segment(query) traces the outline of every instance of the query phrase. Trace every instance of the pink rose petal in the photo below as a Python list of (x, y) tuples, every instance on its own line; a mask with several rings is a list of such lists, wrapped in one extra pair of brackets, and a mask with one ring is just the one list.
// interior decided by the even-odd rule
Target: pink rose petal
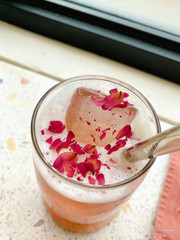
[(62, 133), (64, 131), (65, 127), (61, 121), (51, 121), (49, 126), (47, 130), (48, 130), (53, 133)]
[(92, 154), (96, 152), (96, 146), (94, 145), (88, 144), (84, 146), (83, 150), (85, 153)]
[(119, 131), (116, 137), (117, 141), (118, 140), (123, 137), (128, 137), (132, 135), (131, 128), (131, 126), (129, 125), (127, 125), (120, 130)]
[(52, 144), (53, 140), (52, 135), (51, 137), (45, 140), (45, 142), (49, 143), (47, 144)]
[(64, 163), (64, 160), (62, 156), (61, 155), (57, 157), (53, 164), (53, 167), (59, 171), (60, 173), (64, 173), (64, 165), (63, 167)]
[(85, 162), (86, 166), (87, 169), (93, 174), (94, 174), (100, 170), (102, 163), (101, 161), (93, 157), (89, 157), (91, 158), (86, 158)]
[(65, 152), (61, 154), (57, 157), (57, 158), (53, 164), (53, 167), (57, 169), (58, 171), (62, 173), (64, 172), (64, 168), (73, 167), (75, 166), (78, 159), (77, 154), (78, 153), (72, 152)]
[(108, 95), (102, 100), (98, 101), (92, 98), (91, 100), (96, 106), (101, 107), (102, 107), (103, 110), (110, 110), (115, 107), (121, 107), (123, 108), (127, 106), (128, 104), (128, 102), (122, 100), (125, 100), (123, 99), (129, 96), (128, 94), (120, 91), (119, 93), (117, 89), (112, 89), (108, 92), (110, 92), (110, 95)]
[(104, 99), (99, 101), (94, 99), (95, 98), (91, 98), (92, 103), (99, 107), (102, 107), (105, 102)]
[(118, 163), (117, 162), (111, 158), (109, 161), (114, 164)]
[(46, 134), (45, 133), (44, 129), (42, 129), (41, 132), (42, 135)]
[(106, 149), (104, 150), (109, 150), (111, 147), (110, 143), (109, 145), (108, 143), (104, 148)]
[(104, 174), (100, 173), (101, 174), (96, 175), (96, 179), (97, 179), (99, 185), (105, 185), (105, 179)]
[(84, 162), (80, 162), (82, 163), (78, 163), (77, 166), (77, 173), (79, 173), (84, 177), (86, 177), (86, 175), (88, 171), (87, 166), (86, 168), (86, 163)]
[(73, 141), (72, 139), (74, 138), (74, 133), (71, 131), (69, 131), (67, 136), (66, 141), (60, 143), (58, 147), (57, 146), (56, 151), (59, 155), (60, 150), (63, 148), (68, 148), (69, 146)]
[(100, 140), (103, 140), (105, 138), (106, 134), (106, 132), (103, 132), (100, 136)]
[(56, 138), (58, 139), (54, 140), (49, 148), (50, 149), (56, 149), (60, 144), (62, 142), (60, 138)]
[(82, 181), (83, 180), (79, 177), (78, 176), (76, 180), (78, 181)]
[(116, 87), (115, 89), (113, 89), (109, 90), (109, 93), (112, 94), (119, 92), (118, 91)]
[(70, 178), (72, 178), (74, 176), (75, 170), (75, 169), (71, 167), (67, 167), (66, 169), (65, 167), (66, 176)]
[(80, 145), (75, 142), (76, 143), (74, 143), (70, 145), (71, 149), (79, 155), (85, 154), (84, 153), (84, 151), (82, 149)]
[(64, 167), (68, 167), (72, 166), (71, 167), (75, 166), (78, 159), (77, 153), (73, 152), (64, 152), (66, 153), (62, 153), (61, 155), (64, 160)]
[(94, 177), (88, 176), (89, 183), (93, 185), (95, 185), (96, 181), (96, 179), (92, 178)]
[(125, 146), (126, 144), (127, 143), (123, 140), (118, 140), (120, 141), (116, 142), (116, 145), (109, 149), (109, 152), (108, 150), (107, 154), (111, 154), (112, 152), (116, 151), (120, 148)]

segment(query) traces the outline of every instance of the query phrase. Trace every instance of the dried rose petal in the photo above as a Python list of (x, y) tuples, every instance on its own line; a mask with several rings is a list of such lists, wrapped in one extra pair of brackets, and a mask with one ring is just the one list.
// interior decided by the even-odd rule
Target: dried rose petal
[(110, 143), (109, 145), (108, 143), (104, 148), (106, 149), (104, 150), (109, 150), (111, 147)]
[(100, 107), (102, 107), (103, 110), (110, 110), (115, 107), (122, 107), (122, 108), (127, 106), (128, 105), (126, 101), (123, 102), (125, 103), (122, 103), (124, 99), (125, 98), (129, 96), (128, 94), (120, 91), (119, 93), (117, 89), (112, 89), (108, 92), (110, 92), (110, 95), (108, 95), (102, 100), (98, 101), (92, 98), (91, 97), (91, 101), (97, 106)]
[(99, 127), (94, 130), (100, 132), (100, 127)]
[(87, 166), (86, 168), (86, 163), (84, 162), (80, 162), (82, 163), (78, 163), (77, 166), (77, 173), (79, 173), (84, 177), (86, 177), (86, 175), (88, 171)]
[(109, 152), (108, 150), (107, 154), (111, 154), (112, 152), (116, 151), (120, 148), (125, 146), (126, 142), (123, 140), (118, 140), (120, 141), (116, 142), (116, 145), (109, 149)]
[(105, 138), (106, 134), (106, 132), (103, 132), (100, 136), (100, 140), (103, 140)]
[(95, 185), (96, 181), (96, 179), (92, 178), (94, 177), (88, 176), (89, 183), (93, 185)]
[(98, 152), (96, 150), (96, 146), (94, 145), (88, 144), (84, 146), (83, 150), (85, 153), (92, 154)]
[(111, 158), (109, 161), (114, 164), (117, 163), (116, 161)]
[(84, 154), (84, 152), (81, 147), (80, 145), (75, 142), (76, 143), (71, 144), (70, 146), (73, 151), (80, 155)]
[(79, 177), (77, 177), (76, 179), (77, 181), (81, 181), (83, 180)]
[(121, 139), (116, 142), (117, 145), (121, 145), (121, 147), (124, 147), (126, 145), (126, 141), (125, 140), (121, 140)]
[(45, 133), (44, 129), (42, 129), (41, 132), (42, 135), (46, 134)]
[(109, 131), (111, 128), (109, 127), (107, 128), (101, 131), (104, 132)]
[(96, 174), (94, 173), (97, 172), (100, 170), (102, 163), (101, 161), (91, 156), (90, 158), (86, 158), (85, 162), (87, 170), (88, 169), (92, 174)]
[(54, 140), (49, 148), (50, 149), (56, 149), (62, 141), (61, 140), (60, 138), (56, 138), (58, 139)]
[(92, 135), (90, 136), (93, 138), (93, 142), (95, 142), (96, 141), (94, 136)]
[(56, 151), (59, 155), (60, 150), (63, 148), (68, 148), (69, 146), (73, 141), (72, 140), (74, 137), (74, 133), (71, 131), (69, 131), (65, 142), (61, 142), (57, 148), (56, 147)]
[(53, 165), (54, 169), (55, 167), (59, 172), (63, 173), (64, 172), (64, 168), (73, 167), (75, 166), (78, 159), (77, 154), (78, 153), (72, 152), (65, 152), (61, 154), (60, 154), (54, 162)]
[(102, 165), (107, 167), (107, 169), (111, 169), (110, 168), (107, 164), (102, 164)]
[(102, 107), (105, 102), (105, 100), (104, 99), (99, 101), (95, 99), (92, 97), (91, 99), (92, 103), (99, 107)]
[(64, 173), (64, 165), (63, 167), (64, 163), (64, 159), (61, 155), (57, 157), (53, 164), (53, 167), (59, 171), (60, 173)]
[(107, 96), (106, 96), (104, 100), (105, 100), (105, 102), (102, 107), (102, 109), (106, 110), (110, 110), (117, 105), (120, 104), (124, 97), (122, 92), (118, 92), (116, 93), (111, 94)]
[(72, 166), (71, 167), (76, 165), (76, 163), (78, 159), (77, 153), (73, 152), (65, 152), (60, 155), (64, 160), (64, 167), (68, 167)]
[(66, 176), (70, 178), (72, 178), (74, 176), (75, 170), (75, 169), (71, 167), (67, 167), (66, 169), (65, 167)]
[(116, 137), (117, 141), (118, 140), (123, 137), (130, 137), (132, 134), (131, 130), (131, 126), (129, 125), (127, 125), (120, 130), (119, 131)]
[(87, 121), (85, 122), (89, 125), (91, 125), (91, 123)]
[(75, 136), (73, 132), (71, 131), (69, 131), (67, 136), (66, 141), (67, 142), (70, 144), (72, 141), (72, 140)]
[(51, 144), (53, 141), (52, 135), (51, 137), (45, 140), (45, 142), (48, 142), (46, 143)]
[(96, 179), (97, 179), (99, 185), (105, 185), (105, 179), (104, 174), (100, 173), (101, 174), (96, 175)]
[(116, 88), (114, 89), (109, 90), (109, 93), (112, 94), (119, 92), (118, 91), (118, 89)]
[(47, 130), (48, 130), (53, 133), (62, 133), (64, 131), (65, 127), (61, 121), (50, 121), (50, 124)]

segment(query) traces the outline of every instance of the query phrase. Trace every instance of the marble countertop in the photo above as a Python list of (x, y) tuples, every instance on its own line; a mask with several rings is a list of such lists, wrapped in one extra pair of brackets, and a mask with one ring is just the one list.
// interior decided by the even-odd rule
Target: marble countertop
[[(0, 178), (1, 182), (0, 187), (0, 239), (5, 240), (29, 240), (33, 239), (38, 240), (44, 240), (48, 239), (55, 240), (151, 240), (155, 223), (157, 207), (167, 171), (170, 158), (169, 154), (158, 158), (150, 170), (144, 181), (133, 196), (122, 208), (118, 216), (106, 227), (94, 233), (84, 234), (73, 233), (62, 228), (53, 221), (49, 215), (43, 203), (42, 197), (37, 183), (33, 167), (31, 148), (30, 125), (31, 117), (34, 107), (41, 96), (52, 86), (57, 83), (56, 81), (36, 73), (0, 61), (0, 110), (1, 114), (0, 123)], [(161, 122), (163, 130), (167, 128), (171, 125)]]

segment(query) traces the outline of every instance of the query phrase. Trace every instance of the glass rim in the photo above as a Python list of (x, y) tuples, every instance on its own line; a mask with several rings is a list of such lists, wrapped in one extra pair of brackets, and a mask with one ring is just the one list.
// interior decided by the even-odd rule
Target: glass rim
[(35, 130), (36, 122), (36, 118), (39, 110), (43, 102), (49, 95), (54, 90), (59, 87), (63, 85), (81, 80), (86, 80), (94, 78), (94, 79), (112, 82), (117, 84), (128, 89), (128, 90), (134, 94), (142, 101), (146, 103), (149, 107), (154, 118), (156, 125), (156, 131), (158, 134), (161, 130), (159, 119), (153, 107), (147, 98), (140, 92), (137, 89), (130, 85), (116, 78), (100, 75), (80, 75), (75, 77), (69, 78), (63, 81), (56, 84), (47, 91), (45, 92), (36, 105), (36, 106), (33, 112), (31, 120), (31, 136), (33, 145), (37, 153), (41, 160), (46, 166), (49, 170), (53, 172), (58, 178), (62, 178), (67, 182), (74, 184), (79, 187), (90, 188), (96, 190), (100, 189), (103, 190), (107, 189), (116, 188), (127, 184), (137, 179), (147, 172), (147, 170), (151, 167), (154, 162), (156, 158), (155, 157), (151, 157), (150, 159), (144, 167), (137, 173), (131, 177), (128, 178), (124, 180), (113, 184), (99, 185), (94, 185), (88, 184), (69, 178), (63, 174), (62, 174), (58, 171), (50, 164), (41, 151), (37, 140)]

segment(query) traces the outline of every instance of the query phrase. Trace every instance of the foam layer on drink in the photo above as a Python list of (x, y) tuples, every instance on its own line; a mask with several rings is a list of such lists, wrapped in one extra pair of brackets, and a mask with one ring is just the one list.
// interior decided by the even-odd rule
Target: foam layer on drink
[[(41, 150), (48, 162), (52, 165), (59, 155), (55, 150), (49, 149), (49, 145), (45, 140), (53, 136), (54, 140), (59, 137), (64, 141), (67, 136), (68, 132), (73, 124), (72, 121), (67, 124), (67, 110), (71, 104), (71, 98), (79, 87), (76, 83), (73, 87), (64, 93), (60, 93), (52, 99), (38, 118), (36, 129), (37, 140)], [(117, 183), (131, 177), (140, 171), (145, 166), (146, 162), (129, 163), (124, 160), (123, 155), (123, 148), (121, 148), (117, 151), (107, 154), (107, 150), (103, 147), (108, 143), (106, 140), (103, 144), (99, 141), (96, 147), (99, 156), (98, 158), (103, 164), (100, 169), (104, 176), (105, 180), (105, 185)], [(83, 190), (79, 189), (75, 189), (59, 180), (51, 173), (45, 169), (39, 169), (48, 184), (61, 194), (65, 196), (79, 201), (80, 199), (84, 202), (88, 201), (92, 202), (92, 200), (95, 202), (102, 201), (102, 192), (91, 190), (91, 196), (88, 191), (85, 195)], [(129, 102), (134, 105), (128, 109), (133, 109), (133, 116), (129, 121), (133, 133), (132, 137), (127, 139), (125, 147), (131, 146), (139, 141), (139, 140), (144, 139), (150, 135), (151, 130), (145, 115), (142, 110), (129, 96)], [(69, 124), (68, 128), (65, 128), (63, 132), (59, 134), (53, 134), (47, 130), (49, 123), (53, 120), (61, 121), (66, 126)], [(87, 129), (92, 124), (88, 124), (90, 120), (90, 116), (97, 120), (102, 119), (101, 113), (91, 111), (95, 110), (88, 108), (89, 115), (87, 121), (83, 121)], [(122, 194), (115, 189), (112, 194), (105, 194), (104, 201), (108, 201), (118, 199), (118, 196)], [(79, 177), (84, 184), (89, 184), (88, 176), (93, 177), (92, 173), (88, 172), (85, 178), (81, 175), (77, 173), (71, 178), (75, 180)], [(124, 116), (130, 116), (129, 112), (124, 109), (119, 109), (118, 114)], [(99, 90), (104, 94), (107, 94), (107, 89), (101, 86), (94, 89)], [(78, 162), (82, 162), (87, 155), (87, 154), (78, 156)], [(83, 148), (88, 143), (86, 139), (85, 142), (79, 142)], [(102, 122), (95, 121), (97, 125), (94, 125), (93, 128), (100, 126)], [(110, 143), (113, 145), (116, 141), (111, 138)], [(73, 106), (74, 115), (77, 112), (74, 104)], [(60, 153), (67, 152), (67, 149), (63, 148)], [(79, 112), (75, 118), (81, 119)], [(102, 127), (105, 128), (108, 121), (105, 122), (107, 123)], [(43, 128), (44, 134), (40, 133)], [(91, 138), (92, 143), (97, 144), (93, 142), (93, 138)], [(118, 162), (118, 168), (115, 162)], [(73, 115), (68, 118), (72, 119)], [(75, 102), (78, 104), (77, 98)], [(116, 119), (114, 124), (117, 124)], [(121, 191), (126, 190), (122, 188)], [(122, 119), (118, 125), (120, 125)], [(115, 112), (112, 111), (111, 114)]]

